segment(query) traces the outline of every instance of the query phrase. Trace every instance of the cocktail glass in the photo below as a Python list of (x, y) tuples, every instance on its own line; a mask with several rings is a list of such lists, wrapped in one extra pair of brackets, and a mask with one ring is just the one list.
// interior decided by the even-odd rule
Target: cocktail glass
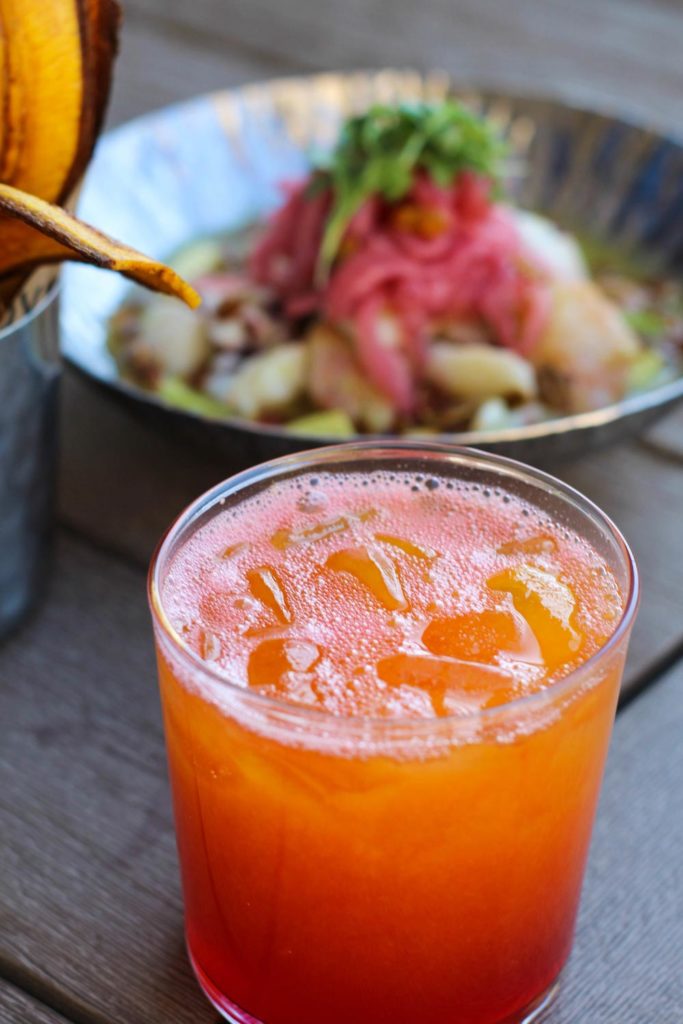
[[(570, 951), (590, 837), (627, 646), (637, 606), (637, 572), (632, 556), (619, 531), (588, 499), (548, 475), (497, 456), (439, 445), (358, 443), (322, 449), (276, 460), (239, 474), (202, 496), (175, 521), (153, 558), (149, 582), (185, 905), (188, 951), (199, 982), (216, 1008), (235, 1024), (511, 1024), (534, 1019), (551, 1000)], [(622, 617), (610, 624), (608, 640), (597, 653), (549, 688), (503, 705), (458, 716), (421, 720), (342, 718), (243, 689), (188, 648), (164, 615), (163, 587), (172, 557), (202, 525), (244, 499), (297, 474), (371, 472), (378, 469), (446, 477), (518, 495), (546, 515), (558, 530), (570, 529), (590, 543), (612, 570), (623, 596)]]

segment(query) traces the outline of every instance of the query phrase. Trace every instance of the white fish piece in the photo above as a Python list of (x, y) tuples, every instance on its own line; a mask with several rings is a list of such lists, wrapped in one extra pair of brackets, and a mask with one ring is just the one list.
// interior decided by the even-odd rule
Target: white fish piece
[(426, 379), (446, 393), (461, 399), (484, 400), (497, 397), (519, 397), (527, 399), (534, 397), (537, 392), (535, 371), (530, 363), (512, 351), (483, 344), (456, 344), (445, 342), (434, 342), (430, 347), (425, 368)]
[(543, 396), (552, 406), (568, 412), (583, 412), (603, 407), (623, 397), (627, 387), (630, 370), (642, 349), (637, 336), (615, 304), (608, 299), (597, 285), (590, 281), (565, 281), (554, 284), (549, 315), (540, 338), (529, 356), (536, 367)]
[(575, 281), (587, 279), (589, 274), (586, 262), (579, 244), (575, 237), (561, 229), (549, 219), (531, 211), (511, 207), (511, 213), (521, 238), (524, 249), (545, 269), (553, 280), (564, 281)]

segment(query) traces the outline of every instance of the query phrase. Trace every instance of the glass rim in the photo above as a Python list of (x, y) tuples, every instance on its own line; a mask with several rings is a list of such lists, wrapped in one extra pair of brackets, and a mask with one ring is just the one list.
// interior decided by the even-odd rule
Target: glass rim
[[(263, 462), (232, 475), (203, 493), (178, 514), (162, 536), (152, 556), (147, 577), (147, 596), (154, 624), (189, 671), (225, 688), (237, 700), (254, 709), (275, 714), (284, 719), (286, 725), (316, 724), (363, 737), (397, 730), (403, 738), (429, 735), (475, 722), (493, 722), (514, 711), (546, 705), (549, 700), (570, 692), (617, 648), (632, 626), (640, 598), (639, 572), (632, 552), (622, 533), (607, 514), (577, 489), (546, 472), (505, 456), (477, 449), (436, 442), (406, 439), (402, 440), (349, 442), (310, 449)], [(588, 658), (545, 688), (496, 706), (434, 718), (341, 716), (320, 708), (299, 704), (258, 692), (232, 681), (226, 673), (205, 660), (187, 645), (168, 620), (162, 602), (159, 574), (174, 543), (193, 522), (228, 496), (237, 495), (250, 484), (279, 478), (281, 469), (324, 470), (324, 462), (332, 463), (346, 456), (374, 452), (441, 456), (470, 467), (502, 471), (505, 477), (527, 481), (555, 494), (605, 531), (616, 544), (623, 560), (628, 582), (621, 615), (608, 639)]]
[(0, 328), (0, 343), (12, 334), (30, 325), (34, 320), (38, 318), (50, 307), (61, 291), (61, 280), (58, 271), (56, 276), (47, 289), (40, 297), (37, 302), (17, 319)]

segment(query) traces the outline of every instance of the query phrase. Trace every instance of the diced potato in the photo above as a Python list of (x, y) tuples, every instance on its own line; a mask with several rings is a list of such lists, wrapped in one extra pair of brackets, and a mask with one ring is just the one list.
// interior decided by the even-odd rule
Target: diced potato
[(524, 247), (550, 274), (552, 278), (561, 281), (574, 281), (586, 279), (589, 275), (584, 257), (579, 244), (573, 236), (563, 231), (555, 224), (541, 215), (525, 210), (513, 209), (512, 213)]
[(138, 345), (156, 364), (159, 371), (165, 375), (187, 377), (200, 368), (210, 353), (210, 346), (206, 336), (206, 328), (202, 317), (178, 300), (169, 296), (155, 296), (145, 307), (140, 317), (138, 337), (131, 346), (131, 356)]
[(248, 419), (256, 419), (265, 414), (283, 411), (304, 394), (306, 385), (308, 366), (308, 349), (303, 343), (292, 343), (279, 346), (245, 359), (227, 383), (225, 394), (221, 396), (222, 400), (234, 409), (238, 415)]
[(486, 431), (502, 429), (511, 426), (510, 415), (510, 410), (506, 402), (502, 398), (495, 397), (486, 400), (479, 406), (471, 422), (470, 427), (473, 431)]
[(602, 407), (620, 399), (625, 392), (631, 367), (641, 352), (640, 341), (617, 306), (612, 303), (592, 281), (566, 281), (554, 285), (550, 313), (543, 332), (530, 357), (537, 369), (543, 395), (552, 406), (571, 412), (582, 412)]
[(344, 410), (328, 410), (309, 414), (290, 421), (287, 425), (287, 429), (292, 433), (311, 436), (315, 435), (320, 436), (341, 438), (354, 436), (356, 432), (352, 420)]
[(365, 430), (374, 433), (384, 433), (392, 428), (395, 414), (391, 402), (369, 381), (360, 368), (349, 345), (339, 333), (324, 325), (317, 325), (309, 335), (311, 357), (309, 390), (314, 401), (323, 408), (344, 410), (355, 424)]
[(489, 431), (520, 427), (542, 422), (557, 416), (548, 407), (537, 401), (527, 401), (511, 409), (504, 400), (499, 398), (492, 398), (481, 404), (472, 419), (470, 426), (472, 430), (481, 431)]
[(426, 379), (444, 392), (457, 398), (481, 400), (497, 397), (511, 397), (532, 398), (536, 393), (535, 373), (531, 363), (509, 350), (486, 345), (472, 344), (461, 345), (435, 341), (430, 348), (425, 369)]

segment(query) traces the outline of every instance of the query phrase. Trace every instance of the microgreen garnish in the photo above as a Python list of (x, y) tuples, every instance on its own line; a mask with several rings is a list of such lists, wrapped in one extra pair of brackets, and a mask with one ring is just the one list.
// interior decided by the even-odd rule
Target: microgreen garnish
[(485, 177), (497, 180), (499, 164), (504, 148), (489, 124), (454, 100), (448, 100), (438, 105), (418, 104), (391, 106), (373, 106), (364, 114), (350, 118), (345, 124), (338, 144), (321, 170), (333, 191), (333, 204), (321, 246), (321, 266), (328, 269), (336, 255), (347, 225), (360, 206), (370, 197), (377, 195), (390, 202), (397, 202), (410, 191), (416, 170), (422, 169), (439, 185), (448, 187), (462, 171), (468, 170)]

